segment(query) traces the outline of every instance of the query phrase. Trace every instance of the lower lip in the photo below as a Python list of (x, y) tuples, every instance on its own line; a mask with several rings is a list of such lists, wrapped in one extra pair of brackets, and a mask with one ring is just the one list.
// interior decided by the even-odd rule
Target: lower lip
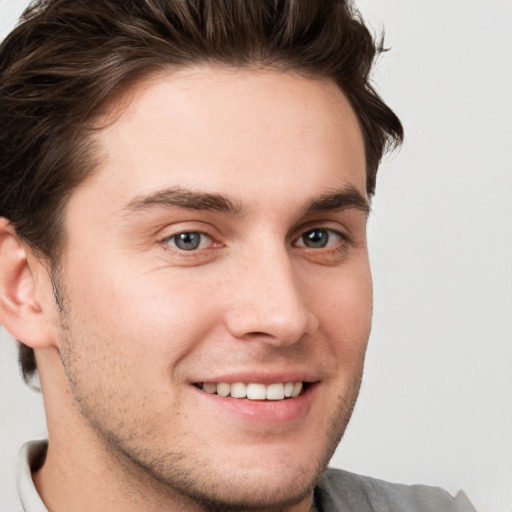
[(277, 426), (282, 425), (296, 421), (306, 416), (311, 406), (317, 387), (317, 383), (310, 384), (303, 393), (297, 397), (274, 401), (241, 399), (222, 396), (205, 392), (193, 386), (193, 388), (208, 405), (218, 408), (223, 413), (238, 415), (252, 423)]

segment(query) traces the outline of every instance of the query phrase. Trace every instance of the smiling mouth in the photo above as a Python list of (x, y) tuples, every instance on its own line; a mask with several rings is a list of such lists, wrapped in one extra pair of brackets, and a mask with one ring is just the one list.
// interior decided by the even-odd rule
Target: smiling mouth
[(260, 400), (267, 400), (276, 401), (294, 398), (305, 392), (309, 384), (306, 382), (297, 382), (275, 383), (267, 385), (260, 383), (218, 383), (204, 382), (193, 385), (205, 392), (218, 395), (224, 397), (230, 397), (239, 399)]

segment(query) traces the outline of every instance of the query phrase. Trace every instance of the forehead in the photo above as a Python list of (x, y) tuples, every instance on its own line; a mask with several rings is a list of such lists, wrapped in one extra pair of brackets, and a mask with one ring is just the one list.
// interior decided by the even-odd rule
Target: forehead
[(102, 159), (98, 172), (94, 174), (91, 185), (97, 187), (112, 206), (118, 206), (141, 193), (178, 185), (183, 187), (237, 195), (241, 201), (259, 199), (287, 191), (290, 197), (323, 192), (317, 188), (355, 187), (365, 196), (365, 170), (364, 145), (357, 118), (344, 94), (334, 82), (326, 79), (313, 80), (296, 74), (271, 70), (245, 70), (205, 66), (154, 75), (131, 89), (112, 111), (114, 120), (96, 134)]

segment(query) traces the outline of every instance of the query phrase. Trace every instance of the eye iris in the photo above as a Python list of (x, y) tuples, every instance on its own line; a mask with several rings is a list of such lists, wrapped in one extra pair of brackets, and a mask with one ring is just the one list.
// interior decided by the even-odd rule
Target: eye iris
[(174, 241), (176, 245), (179, 249), (186, 250), (193, 250), (198, 248), (201, 242), (201, 233), (188, 232), (186, 233), (182, 233), (174, 237)]
[(316, 229), (310, 231), (303, 235), (303, 239), (304, 243), (307, 247), (314, 248), (322, 248), (326, 246), (329, 238), (327, 230)]

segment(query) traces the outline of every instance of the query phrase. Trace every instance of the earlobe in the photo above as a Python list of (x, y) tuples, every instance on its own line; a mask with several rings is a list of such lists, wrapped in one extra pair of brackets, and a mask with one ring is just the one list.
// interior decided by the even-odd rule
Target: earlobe
[(49, 329), (48, 316), (50, 312), (45, 310), (41, 302), (41, 290), (38, 290), (37, 281), (34, 271), (44, 272), (43, 265), (39, 263), (40, 269), (31, 268), (26, 248), (17, 235), (14, 229), (5, 218), (0, 218), (0, 323), (17, 339), (26, 345), (35, 348), (44, 348), (52, 345), (52, 337)]

